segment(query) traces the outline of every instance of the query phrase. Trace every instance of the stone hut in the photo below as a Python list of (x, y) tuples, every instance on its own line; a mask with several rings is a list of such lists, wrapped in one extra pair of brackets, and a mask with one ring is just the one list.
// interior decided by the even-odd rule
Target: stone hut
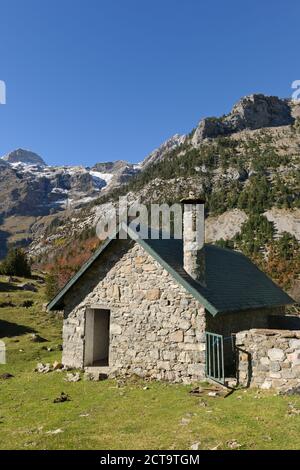
[(106, 240), (89, 260), (48, 305), (48, 310), (64, 310), (63, 339), (63, 364), (78, 368), (84, 368), (94, 374), (104, 373), (110, 376), (132, 374), (166, 381), (189, 383), (208, 377), (224, 384), (227, 377), (235, 376), (237, 370), (234, 334), (251, 329), (268, 328), (271, 316), (285, 316), (285, 306), (294, 303), (292, 299), (276, 285), (247, 258), (241, 253), (211, 245), (204, 245), (204, 201), (187, 199), (183, 201), (184, 210), (182, 239), (143, 239), (129, 226), (122, 224), (114, 235)]

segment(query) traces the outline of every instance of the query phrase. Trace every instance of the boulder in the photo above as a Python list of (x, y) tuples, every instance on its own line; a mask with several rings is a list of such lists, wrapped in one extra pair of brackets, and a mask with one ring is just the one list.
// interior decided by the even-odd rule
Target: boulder
[(49, 363), (45, 364), (41, 363), (38, 363), (35, 369), (35, 372), (42, 373), (47, 373), (51, 371), (51, 365)]
[(81, 380), (80, 373), (78, 372), (74, 373), (67, 373), (65, 379), (63, 379), (67, 382), (77, 382)]

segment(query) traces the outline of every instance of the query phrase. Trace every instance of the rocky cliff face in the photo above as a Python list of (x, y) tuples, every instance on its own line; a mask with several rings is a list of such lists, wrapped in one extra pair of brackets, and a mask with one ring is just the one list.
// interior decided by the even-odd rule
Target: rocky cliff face
[(144, 169), (148, 166), (157, 163), (163, 159), (167, 153), (177, 148), (182, 144), (184, 143), (186, 139), (186, 135), (182, 135), (176, 134), (164, 143), (157, 149), (156, 149), (152, 152), (142, 161), (140, 165), (142, 169)]
[(92, 167), (92, 171), (111, 175), (110, 180), (110, 184), (108, 188), (105, 188), (110, 190), (112, 187), (116, 187), (128, 182), (135, 175), (140, 172), (140, 166), (129, 163), (123, 160), (119, 160), (115, 162), (98, 163)]
[(294, 119), (292, 115), (292, 104), (287, 100), (283, 100), (273, 96), (268, 97), (260, 94), (254, 94), (243, 98), (236, 104), (228, 115), (220, 118), (205, 118), (199, 124), (196, 130), (192, 141), (193, 145), (198, 146), (205, 138), (215, 138), (219, 136), (226, 136), (246, 129), (250, 130), (289, 125), (293, 123)]

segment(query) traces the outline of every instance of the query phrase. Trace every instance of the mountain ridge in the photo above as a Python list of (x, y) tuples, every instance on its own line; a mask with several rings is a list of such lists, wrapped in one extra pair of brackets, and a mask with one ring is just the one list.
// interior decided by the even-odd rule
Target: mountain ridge
[[(1, 190), (5, 192), (3, 200), (8, 200), (9, 210), (5, 210), (0, 202), (0, 230), (11, 234), (6, 239), (22, 243), (22, 235), (16, 226), (15, 219), (20, 218), (25, 225), (24, 234), (25, 242), (31, 241), (31, 252), (37, 254), (45, 253), (53, 248), (53, 241), (63, 237), (66, 231), (71, 237), (95, 222), (95, 212), (98, 206), (121, 195), (125, 195), (130, 200), (137, 199), (147, 203), (175, 201), (190, 190), (208, 194), (208, 209), (212, 215), (225, 213), (228, 203), (221, 202), (222, 194), (237, 192), (241, 199), (256, 175), (263, 175), (263, 180), (272, 178), (279, 174), (286, 174), (285, 178), (289, 178), (288, 187), (291, 193), (289, 205), (297, 197), (294, 180), (293, 171), (299, 169), (299, 142), (297, 120), (300, 115), (300, 105), (289, 100), (255, 94), (243, 98), (233, 107), (231, 112), (220, 118), (203, 118), (191, 134), (183, 135), (176, 134), (147, 156), (138, 164), (129, 163), (123, 160), (96, 163), (91, 167), (70, 166), (53, 167), (45, 165), (41, 170), (40, 165), (24, 165), (19, 162), (8, 163), (2, 159), (5, 163), (0, 175), (0, 197)], [(267, 158), (272, 161), (268, 176), (259, 166)], [(15, 180), (9, 193), (7, 178), (1, 178), (5, 171)], [(30, 218), (32, 214), (35, 219), (25, 223), (25, 218)], [(229, 203), (229, 210), (234, 209), (234, 203)], [(275, 192), (271, 198), (277, 205)], [(272, 208), (272, 201), (266, 209)], [(57, 223), (61, 230), (57, 232)], [(269, 125), (272, 127), (257, 127)], [(281, 149), (285, 145), (287, 149)]]

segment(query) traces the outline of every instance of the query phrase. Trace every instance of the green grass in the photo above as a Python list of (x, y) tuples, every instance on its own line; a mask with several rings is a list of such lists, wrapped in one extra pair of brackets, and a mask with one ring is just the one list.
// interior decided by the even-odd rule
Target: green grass
[[(228, 449), (231, 441), (237, 441), (241, 449), (300, 449), (300, 414), (288, 414), (290, 404), (300, 410), (300, 397), (278, 397), (275, 392), (258, 392), (254, 390), (238, 390), (226, 398), (196, 397), (187, 393), (193, 387), (154, 382), (146, 383), (137, 379), (133, 379), (124, 384), (114, 380), (99, 382), (88, 382), (68, 383), (64, 381), (65, 372), (55, 372), (40, 374), (33, 372), (37, 362), (52, 362), (61, 358), (58, 346), (61, 342), (61, 319), (43, 312), (41, 306), (44, 300), (42, 287), (37, 294), (17, 290), (6, 291), (5, 277), (0, 278), (0, 303), (8, 299), (18, 306), (26, 299), (35, 301), (33, 307), (26, 309), (19, 306), (0, 308), (0, 330), (7, 347), (7, 365), (0, 365), (0, 373), (9, 372), (16, 376), (8, 380), (0, 380), (0, 449), (189, 449), (193, 443), (200, 442), (199, 449)], [(29, 336), (32, 330), (47, 339), (48, 343), (32, 343)], [(63, 391), (70, 395), (71, 401), (56, 404), (52, 402)], [(46, 432), (62, 429), (62, 433), (54, 435)], [(182, 424), (183, 417), (188, 420), (187, 424)], [(44, 346), (53, 348), (49, 353)], [(17, 283), (10, 287), (16, 289)]]

